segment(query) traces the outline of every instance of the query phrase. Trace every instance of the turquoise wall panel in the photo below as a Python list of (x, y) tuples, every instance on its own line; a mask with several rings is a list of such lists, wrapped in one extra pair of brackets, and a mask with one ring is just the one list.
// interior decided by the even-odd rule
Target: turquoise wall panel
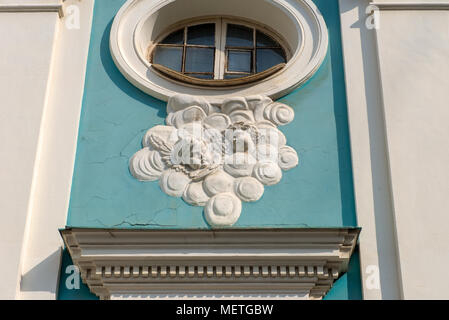
[[(157, 182), (139, 182), (129, 174), (128, 163), (131, 156), (141, 148), (141, 140), (145, 132), (153, 126), (164, 123), (166, 104), (143, 93), (130, 84), (121, 74), (113, 63), (109, 49), (109, 33), (114, 15), (126, 0), (97, 0), (96, 4), (87, 69), (86, 82), (70, 205), (67, 225), (75, 227), (119, 228), (209, 228), (203, 216), (203, 208), (190, 206), (181, 199), (169, 197), (160, 190)], [(338, 8), (337, 1), (317, 0), (316, 2), (324, 16), (330, 32), (330, 46), (327, 58), (317, 73), (305, 86), (280, 99), (295, 109), (296, 117), (292, 123), (282, 128), (291, 146), (297, 150), (300, 158), (300, 166), (286, 173), (278, 185), (267, 187), (263, 198), (255, 203), (244, 203), (241, 218), (234, 227), (280, 227), (331, 227), (356, 226), (346, 109)]]
[[(160, 190), (157, 183), (141, 183), (132, 177), (128, 169), (129, 158), (141, 148), (141, 139), (148, 128), (164, 123), (166, 104), (139, 91), (124, 78), (113, 63), (109, 50), (109, 34), (114, 16), (126, 0), (96, 0), (95, 7), (77, 152), (67, 226), (97, 228), (196, 228), (209, 228), (203, 216), (202, 208), (189, 206), (180, 199), (169, 197)], [(315, 75), (305, 85), (279, 100), (295, 108), (296, 117), (293, 123), (282, 128), (291, 146), (297, 150), (300, 157), (300, 166), (285, 173), (282, 181), (277, 185), (267, 188), (262, 200), (255, 203), (244, 203), (241, 217), (234, 228), (258, 228), (327, 227), (356, 226), (349, 139), (338, 5), (338, 0), (314, 0), (325, 18), (329, 30), (330, 40), (329, 52), (323, 64)], [(349, 272), (341, 277), (326, 298), (331, 299), (361, 299), (359, 258), (357, 252), (351, 260)], [(91, 299), (95, 298), (84, 285), (79, 290), (67, 290), (64, 285), (67, 274), (63, 273), (67, 265), (71, 264), (70, 257), (65, 252), (62, 266), (59, 299)]]

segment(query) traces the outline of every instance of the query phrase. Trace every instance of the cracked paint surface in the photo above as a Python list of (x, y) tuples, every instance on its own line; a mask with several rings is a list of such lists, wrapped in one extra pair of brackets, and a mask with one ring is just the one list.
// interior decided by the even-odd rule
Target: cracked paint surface
[[(203, 208), (190, 206), (181, 200), (163, 194), (156, 183), (145, 184), (134, 179), (128, 170), (128, 161), (136, 151), (141, 150), (141, 139), (148, 128), (163, 124), (166, 116), (166, 104), (143, 93), (129, 83), (116, 68), (109, 53), (109, 33), (113, 17), (125, 0), (96, 1), (86, 80), (85, 93), (81, 118), (69, 213), (67, 225), (73, 227), (108, 228), (149, 228), (153, 229), (194, 228), (210, 228), (203, 216)], [(295, 121), (283, 129), (289, 144), (297, 150), (302, 167), (290, 171), (277, 186), (268, 187), (260, 202), (244, 203), (241, 217), (233, 228), (275, 228), (356, 226), (355, 215), (343, 70), (341, 53), (337, 4), (331, 4), (316, 0), (328, 24), (330, 35), (330, 48), (327, 58), (317, 73), (306, 85), (279, 100), (295, 109)]]

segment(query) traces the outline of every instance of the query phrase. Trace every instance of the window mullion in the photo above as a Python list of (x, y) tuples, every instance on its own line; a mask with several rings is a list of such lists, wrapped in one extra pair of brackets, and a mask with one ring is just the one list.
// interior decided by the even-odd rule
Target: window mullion
[(188, 28), (187, 25), (184, 29), (184, 40), (183, 49), (182, 66), (182, 73), (185, 73), (185, 66), (186, 60), (187, 46), (186, 48), (187, 42), (187, 32)]
[(216, 74), (215, 79), (224, 79), (225, 67), (226, 55), (225, 57), (226, 37), (226, 22), (222, 19), (218, 19), (217, 26), (217, 50), (218, 62), (216, 65)]
[(221, 58), (220, 56), (221, 36), (221, 21), (220, 19), (216, 19), (215, 26), (216, 26), (215, 35), (215, 53), (214, 74), (214, 79), (219, 79)]
[(253, 31), (253, 44), (252, 61), (252, 73), (255, 74), (257, 73), (256, 66), (257, 68), (257, 60), (256, 62), (257, 56), (257, 38), (256, 28), (254, 28)]

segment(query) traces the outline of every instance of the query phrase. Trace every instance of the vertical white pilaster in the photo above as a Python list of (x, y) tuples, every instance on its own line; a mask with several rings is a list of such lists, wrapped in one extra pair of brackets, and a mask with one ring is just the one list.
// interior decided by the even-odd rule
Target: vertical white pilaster
[(348, 115), (351, 143), (355, 196), (358, 225), (362, 228), (360, 239), (360, 253), (363, 294), (365, 299), (400, 299), (400, 282), (398, 278), (398, 263), (396, 251), (396, 241), (391, 199), (384, 119), (382, 111), (382, 99), (377, 61), (375, 30), (367, 27), (366, 22), (368, 18), (366, 11), (370, 1), (350, 0), (340, 0), (341, 24), (347, 97)]
[(62, 0), (41, 0), (32, 2), (23, 0), (4, 0), (0, 6), (0, 37), (2, 41), (0, 53), (0, 165), (1, 169), (0, 190), (0, 213), (2, 221), (0, 225), (0, 271), (3, 277), (0, 287), (0, 299), (24, 298), (35, 299), (55, 299), (59, 276), (61, 241), (57, 230), (65, 225), (73, 168), (86, 62), (91, 24), (93, 1), (64, 1), (66, 10), (72, 4), (80, 9), (80, 29), (66, 28), (66, 20), (71, 18), (70, 14), (64, 18)]
[(385, 123), (396, 231), (403, 299), (449, 299), (446, 281), (444, 277), (449, 261), (449, 236), (447, 230), (449, 223), (449, 168), (449, 125), (449, 1), (396, 1), (392, 3), (384, 4), (377, 3), (380, 10), (380, 28), (376, 31), (382, 94), (384, 102)]

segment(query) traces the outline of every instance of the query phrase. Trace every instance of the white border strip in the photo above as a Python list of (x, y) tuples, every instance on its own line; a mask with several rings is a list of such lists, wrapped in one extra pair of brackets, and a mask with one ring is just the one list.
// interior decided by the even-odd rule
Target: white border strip
[(9, 4), (0, 4), (0, 12), (8, 12), (12, 13), (17, 12), (57, 12), (58, 14), (61, 19), (64, 15), (63, 8), (63, 4), (17, 4), (13, 5)]

